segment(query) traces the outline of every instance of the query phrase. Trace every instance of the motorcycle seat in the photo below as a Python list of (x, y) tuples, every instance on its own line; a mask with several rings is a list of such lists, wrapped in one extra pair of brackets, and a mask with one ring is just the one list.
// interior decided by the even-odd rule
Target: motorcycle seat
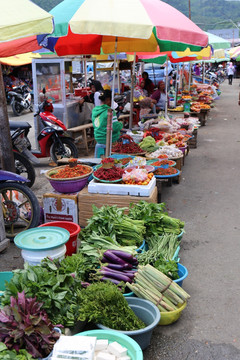
[(18, 128), (23, 129), (30, 129), (32, 127), (28, 122), (20, 121), (15, 121), (9, 120), (10, 130), (17, 130)]

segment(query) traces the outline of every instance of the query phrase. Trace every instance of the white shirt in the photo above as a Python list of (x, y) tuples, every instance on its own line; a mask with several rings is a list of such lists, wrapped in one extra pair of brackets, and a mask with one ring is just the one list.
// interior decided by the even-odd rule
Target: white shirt
[(235, 70), (233, 66), (231, 68), (230, 65), (227, 69), (228, 76), (229, 75), (234, 75), (234, 70)]
[(96, 106), (100, 106), (102, 104), (100, 98), (99, 100), (100, 92), (96, 91), (94, 94), (94, 105)]

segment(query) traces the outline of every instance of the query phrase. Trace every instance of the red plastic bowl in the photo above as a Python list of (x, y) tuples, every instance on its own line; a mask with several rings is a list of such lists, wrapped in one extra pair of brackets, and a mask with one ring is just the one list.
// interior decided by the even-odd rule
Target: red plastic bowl
[(90, 175), (87, 176), (87, 177), (79, 179), (73, 180), (60, 180), (48, 179), (53, 188), (58, 192), (63, 193), (72, 193), (77, 192), (83, 189), (87, 183)]

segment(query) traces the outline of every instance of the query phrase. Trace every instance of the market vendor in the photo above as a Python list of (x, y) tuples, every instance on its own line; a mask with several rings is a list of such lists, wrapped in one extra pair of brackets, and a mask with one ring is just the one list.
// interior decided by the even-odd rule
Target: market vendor
[[(92, 119), (94, 131), (94, 135), (95, 139), (98, 144), (106, 144), (107, 125), (107, 121), (108, 111), (111, 107), (111, 101), (112, 97), (111, 90), (107, 89), (100, 93), (99, 99), (101, 103), (101, 105), (95, 107), (92, 112)], [(122, 123), (117, 120), (117, 118), (115, 110), (113, 110), (112, 127), (113, 128), (112, 133), (112, 142), (114, 142), (118, 140), (120, 136), (120, 130), (122, 129), (123, 125)]]
[(144, 90), (148, 91), (147, 92), (147, 96), (151, 96), (152, 92), (153, 94), (154, 88), (154, 84), (151, 79), (150, 79), (148, 74), (147, 72), (143, 72), (142, 75), (142, 77), (145, 83), (144, 84)]
[(90, 102), (94, 104), (94, 106), (98, 106), (101, 105), (101, 101), (99, 99), (100, 94), (103, 90), (103, 88), (101, 82), (97, 80), (92, 80), (90, 87), (91, 91), (91, 92), (90, 96), (86, 96), (78, 102), (81, 106), (86, 100), (86, 102)]
[(153, 93), (151, 97), (153, 104), (155, 104), (157, 112), (165, 109), (166, 95), (165, 89), (165, 85), (164, 81), (159, 81), (158, 85), (158, 89)]

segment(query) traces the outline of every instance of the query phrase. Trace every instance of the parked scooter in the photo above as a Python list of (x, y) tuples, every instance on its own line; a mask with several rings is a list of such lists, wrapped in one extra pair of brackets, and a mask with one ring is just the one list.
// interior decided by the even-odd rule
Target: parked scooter
[(13, 112), (15, 116), (19, 116), (22, 114), (23, 110), (28, 110), (28, 108), (31, 112), (33, 111), (31, 94), (27, 85), (25, 84), (23, 85), (13, 87), (13, 90), (8, 92), (8, 96), (12, 97), (11, 98), (11, 104)]
[(28, 180), (21, 176), (8, 171), (0, 170), (0, 193), (2, 196), (2, 204), (3, 216), (6, 234), (7, 238), (13, 239), (18, 233), (24, 230), (38, 226), (40, 217), (40, 207), (37, 199), (35, 195), (32, 191), (26, 184)]
[[(40, 161), (36, 158), (42, 158), (51, 156), (52, 159), (56, 164), (58, 159), (66, 157), (68, 158), (73, 157), (75, 158), (78, 157), (78, 151), (74, 143), (74, 140), (66, 134), (67, 129), (63, 122), (56, 117), (52, 112), (53, 108), (52, 104), (45, 97), (43, 101), (39, 106), (38, 110), (34, 116), (38, 116), (44, 126), (44, 127), (40, 132), (37, 138), (40, 149), (40, 151), (33, 151), (31, 149), (31, 145), (28, 139), (29, 145), (27, 149), (31, 151), (31, 155), (35, 157), (30, 158), (30, 154), (24, 153), (25, 157), (26, 156), (33, 162)], [(11, 130), (19, 128), (20, 129), (24, 129), (25, 136), (26, 138), (28, 134), (31, 126), (28, 122), (10, 122), (10, 128)]]
[(29, 180), (30, 181), (26, 183), (30, 188), (34, 184), (36, 175), (35, 174), (35, 170), (30, 160), (29, 161), (29, 157), (32, 158), (32, 153), (28, 150), (29, 142), (25, 136), (24, 129), (19, 129), (19, 128), (16, 130), (11, 132), (12, 145), (14, 154), (15, 166), (16, 172), (17, 174), (22, 176)]

